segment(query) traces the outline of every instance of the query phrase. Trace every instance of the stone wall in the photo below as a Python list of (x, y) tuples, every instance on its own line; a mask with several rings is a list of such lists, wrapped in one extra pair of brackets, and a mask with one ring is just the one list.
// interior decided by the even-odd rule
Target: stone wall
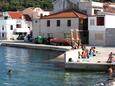
[(106, 40), (106, 45), (111, 46), (115, 46), (115, 28), (109, 28), (107, 29), (106, 30), (106, 38), (105, 36)]

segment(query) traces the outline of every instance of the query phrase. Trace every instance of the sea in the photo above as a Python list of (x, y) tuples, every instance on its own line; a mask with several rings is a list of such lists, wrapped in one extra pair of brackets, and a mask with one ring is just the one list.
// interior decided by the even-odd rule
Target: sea
[[(72, 71), (68, 71), (64, 69), (64, 64), (59, 62), (52, 62), (51, 60), (56, 58), (58, 56), (62, 54), (62, 52), (56, 51), (47, 50), (31, 49), (24, 48), (6, 47), (2, 47), (1, 45), (0, 50), (0, 86), (93, 86), (97, 83), (99, 83), (107, 80), (108, 78), (108, 77), (107, 73), (101, 72), (94, 72)], [(10, 73), (9, 71), (10, 69)]]

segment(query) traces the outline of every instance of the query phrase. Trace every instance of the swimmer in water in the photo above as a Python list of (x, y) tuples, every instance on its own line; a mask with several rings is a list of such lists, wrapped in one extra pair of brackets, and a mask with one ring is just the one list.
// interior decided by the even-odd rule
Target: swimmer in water
[(112, 78), (113, 70), (112, 66), (110, 66), (108, 70), (109, 75), (109, 79), (112, 79), (113, 77)]
[(7, 73), (9, 77), (10, 79), (12, 74), (12, 69), (9, 69)]
[(12, 72), (12, 70), (10, 68), (8, 71), (8, 74), (11, 74)]

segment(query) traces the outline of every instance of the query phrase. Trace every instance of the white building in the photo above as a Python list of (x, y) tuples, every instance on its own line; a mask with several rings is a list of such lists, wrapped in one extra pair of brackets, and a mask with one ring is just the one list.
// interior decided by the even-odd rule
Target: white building
[(88, 22), (89, 36), (89, 44), (92, 45), (115, 45), (115, 15), (111, 15), (107, 14), (105, 15), (101, 15), (91, 16), (88, 18)]
[(46, 16), (50, 14), (50, 11), (44, 11), (43, 9), (36, 7), (37, 8), (33, 7), (28, 7), (30, 8), (27, 8), (21, 12), (24, 14), (25, 14), (29, 15), (32, 19), (38, 19), (43, 16)]
[(10, 11), (8, 12), (3, 12), (2, 16), (0, 16), (0, 39), (3, 40), (12, 40), (16, 39), (19, 35), (25, 34), (29, 34), (30, 32), (31, 29), (32, 31), (32, 22), (29, 16), (25, 15), (23, 15), (23, 14), (19, 12), (14, 12)]
[(50, 15), (50, 11), (44, 11), (43, 9), (36, 7), (37, 8), (33, 7), (28, 7), (30, 8), (26, 8), (26, 9), (22, 11), (22, 13), (30, 16), (32, 20), (32, 28), (33, 36), (34, 38), (40, 34), (38, 34), (40, 31), (40, 26), (39, 22), (41, 17)]
[[(45, 16), (40, 19), (35, 22), (37, 23), (33, 23), (35, 24), (33, 25), (37, 27), (34, 27), (33, 32), (34, 37), (39, 36), (37, 35), (41, 35), (45, 37), (55, 37), (62, 38), (66, 38), (70, 37), (70, 33), (72, 28), (73, 30), (74, 31), (81, 30), (81, 31), (85, 30), (85, 32), (88, 28), (86, 27), (87, 25), (86, 26), (87, 22), (87, 15), (84, 14), (74, 10), (66, 10), (64, 11), (59, 12), (49, 15), (50, 16)], [(84, 39), (88, 38), (86, 37), (88, 36), (84, 36)]]

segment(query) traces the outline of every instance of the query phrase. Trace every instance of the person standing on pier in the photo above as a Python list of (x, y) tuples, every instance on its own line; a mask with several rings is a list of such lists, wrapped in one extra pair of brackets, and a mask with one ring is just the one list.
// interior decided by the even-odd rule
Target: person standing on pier
[(114, 53), (110, 52), (109, 57), (107, 61), (107, 63), (110, 63), (115, 62), (114, 59), (113, 54)]

